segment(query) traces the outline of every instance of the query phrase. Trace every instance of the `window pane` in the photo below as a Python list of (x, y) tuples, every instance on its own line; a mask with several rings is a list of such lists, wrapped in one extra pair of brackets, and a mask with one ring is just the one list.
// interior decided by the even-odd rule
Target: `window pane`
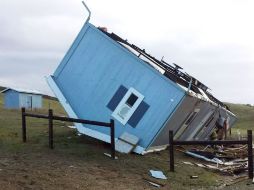
[(128, 99), (127, 98), (126, 104), (131, 107), (134, 105), (138, 98), (137, 96), (132, 93)]
[(196, 112), (192, 113), (192, 114), (185, 123), (185, 125), (189, 125), (189, 123), (193, 120), (197, 113), (198, 112)]

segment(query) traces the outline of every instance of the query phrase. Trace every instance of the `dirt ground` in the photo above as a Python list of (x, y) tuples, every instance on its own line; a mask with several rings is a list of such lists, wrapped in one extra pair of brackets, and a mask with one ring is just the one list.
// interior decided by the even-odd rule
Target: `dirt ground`
[[(126, 172), (124, 173), (116, 169), (111, 167), (105, 163), (98, 164), (94, 161), (84, 161), (84, 159), (73, 156), (68, 156), (58, 155), (50, 151), (46, 154), (36, 153), (32, 155), (25, 152), (6, 156), (1, 154), (0, 161), (0, 189), (53, 189), (119, 189), (141, 189), (152, 189), (149, 185), (144, 182), (139, 174)], [(105, 157), (108, 162), (115, 162), (109, 158)]]
[[(149, 168), (162, 169), (161, 165), (157, 163), (153, 164), (154, 160), (160, 156), (164, 157), (167, 153), (167, 151), (150, 155), (144, 157), (143, 166), (142, 163), (142, 156), (130, 155), (126, 157), (121, 154), (119, 160), (113, 160), (103, 155), (106, 147), (99, 147), (94, 145), (90, 145), (96, 152), (100, 152), (100, 155), (91, 155), (71, 153), (67, 151), (67, 155), (60, 149), (51, 150), (46, 147), (35, 149), (34, 148), (32, 154), (28, 144), (24, 149), (12, 154), (0, 154), (0, 189), (7, 190), (32, 190), (36, 189), (41, 190), (73, 189), (78, 190), (95, 190), (100, 189), (111, 190), (126, 190), (157, 189), (149, 184), (143, 177), (148, 173)], [(182, 164), (182, 158), (176, 162), (176, 172), (163, 171), (168, 177), (164, 186), (159, 189), (194, 189), (254, 189), (254, 184), (248, 185), (250, 181), (246, 180), (241, 183), (230, 186), (221, 186), (229, 177), (219, 175), (212, 172), (208, 172), (195, 166), (187, 166)], [(190, 179), (190, 174), (198, 175), (199, 179)], [(189, 158), (184, 158), (185, 161), (189, 161)], [(134, 159), (137, 161), (132, 162)]]

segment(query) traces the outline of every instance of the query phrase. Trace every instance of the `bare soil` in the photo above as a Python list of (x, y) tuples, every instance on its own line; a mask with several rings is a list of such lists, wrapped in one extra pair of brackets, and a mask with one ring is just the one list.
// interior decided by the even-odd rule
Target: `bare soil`
[(40, 153), (31, 155), (25, 153), (12, 155), (7, 157), (2, 155), (0, 165), (1, 169), (0, 174), (0, 189), (50, 189), (54, 190), (57, 189), (141, 189), (151, 189), (151, 187), (143, 181), (140, 175), (133, 173), (123, 173), (109, 166), (102, 164), (97, 164), (94, 162), (84, 162), (84, 160), (80, 158), (68, 157), (57, 155), (52, 152), (42, 156)]

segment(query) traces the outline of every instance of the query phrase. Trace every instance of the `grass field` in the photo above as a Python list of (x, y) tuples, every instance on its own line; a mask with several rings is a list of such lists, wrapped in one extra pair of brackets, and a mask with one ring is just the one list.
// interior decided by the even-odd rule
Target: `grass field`
[[(35, 119), (29, 118), (27, 121), (27, 131), (28, 139), (27, 143), (22, 143), (21, 136), (21, 114), (19, 110), (8, 110), (3, 108), (3, 95), (0, 93), (0, 189), (65, 189), (111, 189), (115, 190), (156, 189), (143, 178), (149, 178), (149, 169), (161, 170), (167, 175), (168, 179), (162, 182), (166, 185), (159, 189), (178, 189), (182, 190), (187, 189), (217, 189), (228, 178), (195, 166), (184, 165), (181, 161), (196, 161), (176, 151), (176, 173), (169, 172), (168, 152), (166, 150), (157, 153), (153, 153), (143, 156), (132, 154), (126, 155), (117, 153), (119, 160), (113, 160), (105, 156), (103, 152), (109, 152), (109, 145), (99, 141), (83, 136), (78, 136), (76, 131), (67, 127), (70, 123), (54, 122), (54, 150), (48, 149), (48, 141), (47, 120)], [(254, 108), (242, 105), (229, 104), (232, 110), (238, 115), (238, 120), (237, 128), (243, 130), (252, 128)], [(46, 113), (49, 107), (54, 109), (54, 113), (61, 115), (66, 114), (57, 101), (49, 100), (44, 100), (42, 110), (37, 110), (37, 112)], [(224, 189), (254, 189), (253, 185), (247, 186), (246, 181), (236, 185), (227, 187)], [(198, 175), (199, 179), (191, 179), (189, 175)]]
[(230, 108), (231, 108), (232, 112), (237, 114), (238, 120), (236, 124), (233, 129), (234, 132), (238, 130), (242, 130), (240, 131), (244, 132), (249, 129), (250, 129), (254, 130), (254, 106), (238, 104), (229, 104)]

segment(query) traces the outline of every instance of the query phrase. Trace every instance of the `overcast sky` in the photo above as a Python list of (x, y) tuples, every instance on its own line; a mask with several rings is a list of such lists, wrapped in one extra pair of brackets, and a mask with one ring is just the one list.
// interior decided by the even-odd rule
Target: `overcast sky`
[[(161, 0), (154, 1), (150, 0), (109, 0), (105, 1), (97, 0), (85, 0), (92, 12), (92, 16), (90, 22), (96, 26), (107, 26), (109, 32), (113, 32), (144, 49), (149, 53), (160, 59), (164, 56), (164, 60), (170, 63), (176, 63), (184, 68), (184, 70), (206, 84), (217, 98), (223, 101), (237, 103), (249, 103), (254, 104), (254, 7), (254, 1), (250, 0)], [(14, 87), (26, 88), (39, 90), (45, 93), (52, 93), (43, 77), (52, 74), (78, 33), (87, 17), (87, 13), (80, 0), (0, 0), (0, 85)]]

